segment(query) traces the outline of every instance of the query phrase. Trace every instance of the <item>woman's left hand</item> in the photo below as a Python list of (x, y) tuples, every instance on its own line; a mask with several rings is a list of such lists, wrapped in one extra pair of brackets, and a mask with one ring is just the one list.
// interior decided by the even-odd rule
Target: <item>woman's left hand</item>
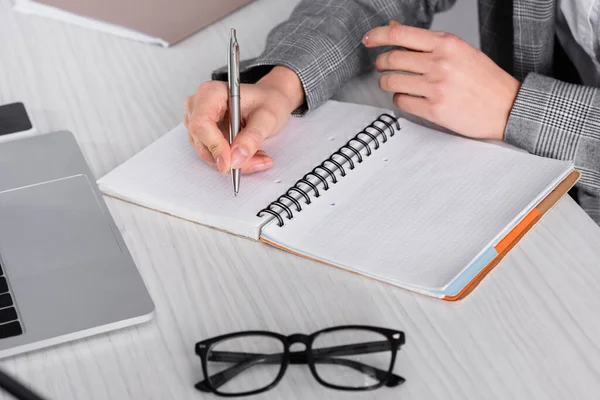
[(379, 72), (392, 71), (381, 76), (379, 83), (382, 90), (394, 93), (394, 102), (400, 109), (428, 120), (463, 135), (474, 138), (503, 139), (506, 124), (520, 85), (519, 81), (503, 70), (483, 53), (461, 39), (451, 34), (412, 27), (392, 21), (389, 25), (375, 28), (368, 32), (362, 40), (366, 47), (391, 46), (401, 46), (407, 50), (394, 50), (381, 54), (376, 61), (376, 67)]

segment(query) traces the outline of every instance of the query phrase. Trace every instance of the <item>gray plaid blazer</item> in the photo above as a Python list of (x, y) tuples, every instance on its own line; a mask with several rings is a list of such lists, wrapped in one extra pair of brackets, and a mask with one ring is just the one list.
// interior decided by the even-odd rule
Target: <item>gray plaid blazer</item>
[[(556, 79), (558, 75), (555, 53), (555, 0), (479, 0), (479, 20), (482, 51), (492, 58), (495, 62), (522, 82), (505, 131), (505, 141), (541, 156), (573, 161), (583, 175), (572, 194), (589, 215), (600, 225), (600, 89), (568, 83)], [(371, 28), (386, 24), (391, 18), (412, 26), (429, 28), (434, 13), (450, 8), (456, 0), (302, 0), (288, 19), (270, 32), (263, 55), (242, 64), (242, 80), (251, 83), (257, 81), (275, 65), (286, 65), (298, 74), (305, 90), (306, 103), (303, 112), (317, 107), (327, 100), (346, 82), (354, 76), (371, 70), (380, 49), (367, 49), (361, 45), (361, 38)], [(214, 79), (224, 79), (223, 73), (215, 73)]]

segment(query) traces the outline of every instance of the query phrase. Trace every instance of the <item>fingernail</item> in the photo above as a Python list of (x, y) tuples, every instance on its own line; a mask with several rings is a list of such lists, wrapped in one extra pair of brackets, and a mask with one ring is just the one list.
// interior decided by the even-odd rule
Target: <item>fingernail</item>
[(363, 38), (362, 40), (363, 44), (367, 44), (369, 37), (367, 33)]
[(232, 167), (235, 168), (239, 168), (245, 163), (248, 158), (249, 154), (246, 148), (245, 148), (241, 146), (234, 146), (232, 149)]
[(390, 26), (395, 25), (400, 25), (399, 22), (398, 22), (394, 20), (390, 20), (389, 23)]
[(272, 161), (268, 162), (262, 163), (260, 163), (252, 165), (249, 169), (249, 173), (250, 171), (252, 173), (266, 170), (270, 168), (274, 165)]
[(225, 163), (223, 158), (222, 156), (218, 156), (216, 160), (216, 164), (218, 171), (224, 175), (228, 172), (226, 166), (225, 168)]

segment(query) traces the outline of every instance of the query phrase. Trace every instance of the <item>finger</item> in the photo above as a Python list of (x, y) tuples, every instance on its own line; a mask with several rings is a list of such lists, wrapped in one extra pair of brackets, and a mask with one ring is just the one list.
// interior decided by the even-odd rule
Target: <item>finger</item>
[(189, 125), (191, 118), (190, 118), (192, 110), (193, 110), (193, 96), (188, 96), (185, 101), (184, 103), (185, 113), (184, 120), (184, 124), (188, 130), (189, 133)]
[(193, 111), (194, 97), (192, 96), (188, 96), (185, 101), (184, 103), (184, 107), (187, 115), (191, 115), (192, 109)]
[(227, 108), (227, 88), (225, 82), (207, 82), (201, 86), (193, 100), (194, 104), (189, 124), (189, 130), (196, 143), (200, 142), (208, 149), (215, 161), (219, 171), (224, 174), (229, 171), (231, 157), (229, 145), (218, 125), (219, 122), (224, 119)]
[(430, 120), (429, 115), (430, 104), (427, 99), (421, 97), (417, 97), (407, 94), (397, 93), (393, 96), (393, 100), (397, 107), (406, 112), (426, 119)]
[(232, 144), (232, 154), (231, 156), (233, 168), (239, 168), (245, 164), (259, 149), (264, 139), (274, 135), (277, 129), (277, 117), (271, 111), (264, 109), (258, 109), (249, 115), (244, 128), (236, 137)]
[(258, 151), (241, 169), (241, 172), (245, 174), (249, 174), (267, 170), (273, 167), (274, 163), (270, 156), (262, 151)]
[(189, 133), (189, 123), (190, 121), (189, 114), (186, 113), (184, 117), (184, 124), (185, 126), (188, 130)]
[(229, 144), (225, 138), (221, 130), (216, 126), (215, 122), (207, 118), (194, 117), (190, 123), (190, 130), (195, 143), (195, 147), (200, 155), (200, 149), (206, 149), (214, 160), (219, 171), (224, 174), (229, 171), (231, 158)]
[(379, 80), (379, 85), (382, 90), (388, 92), (409, 94), (428, 97), (428, 86), (426, 81), (422, 75), (410, 75), (399, 73), (391, 73), (382, 75)]
[(212, 155), (208, 150), (201, 142), (197, 142), (189, 133), (188, 135), (188, 139), (193, 148), (195, 149), (199, 157), (200, 158), (216, 169), (216, 163)]
[(431, 52), (435, 47), (435, 42), (440, 33), (428, 30), (399, 24), (390, 24), (392, 25), (377, 27), (371, 30), (363, 37), (363, 44), (367, 47), (390, 46), (399, 46), (414, 50), (425, 52)]
[(375, 63), (375, 66), (378, 72), (397, 71), (402, 71), (421, 74), (426, 73), (430, 70), (431, 60), (431, 54), (419, 52), (403, 50), (391, 50), (393, 51), (386, 52), (378, 56)]

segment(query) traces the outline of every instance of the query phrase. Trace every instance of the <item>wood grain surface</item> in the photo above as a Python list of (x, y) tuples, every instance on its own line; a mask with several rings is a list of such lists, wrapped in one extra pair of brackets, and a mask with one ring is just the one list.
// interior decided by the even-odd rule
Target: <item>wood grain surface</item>
[[(3, 360), (0, 365), (53, 399), (211, 399), (192, 388), (201, 375), (200, 364), (193, 351), (194, 343), (210, 336), (246, 329), (272, 330), (288, 334), (299, 332), (308, 333), (335, 324), (353, 323), (379, 325), (405, 330), (408, 342), (400, 353), (395, 371), (407, 379), (406, 385), (393, 389), (383, 388), (368, 394), (349, 394), (320, 387), (304, 366), (291, 366), (282, 382), (273, 390), (255, 398), (316, 399), (380, 398), (385, 399), (598, 399), (600, 390), (600, 228), (567, 196), (550, 212), (465, 300), (453, 303), (428, 298), (297, 257), (276, 249), (112, 199), (106, 200), (156, 304), (156, 317), (151, 323)], [(228, 27), (237, 27), (243, 58), (259, 55), (269, 30), (288, 15), (297, 1), (260, 0), (170, 49), (149, 46), (46, 19), (13, 13), (7, 0), (0, 0), (0, 103), (24, 101), (39, 132), (67, 129), (73, 131), (97, 179), (142, 149), (182, 120), (184, 98), (224, 62)], [(348, 101), (391, 107), (390, 98), (378, 91), (375, 74), (354, 79), (336, 98)]]

